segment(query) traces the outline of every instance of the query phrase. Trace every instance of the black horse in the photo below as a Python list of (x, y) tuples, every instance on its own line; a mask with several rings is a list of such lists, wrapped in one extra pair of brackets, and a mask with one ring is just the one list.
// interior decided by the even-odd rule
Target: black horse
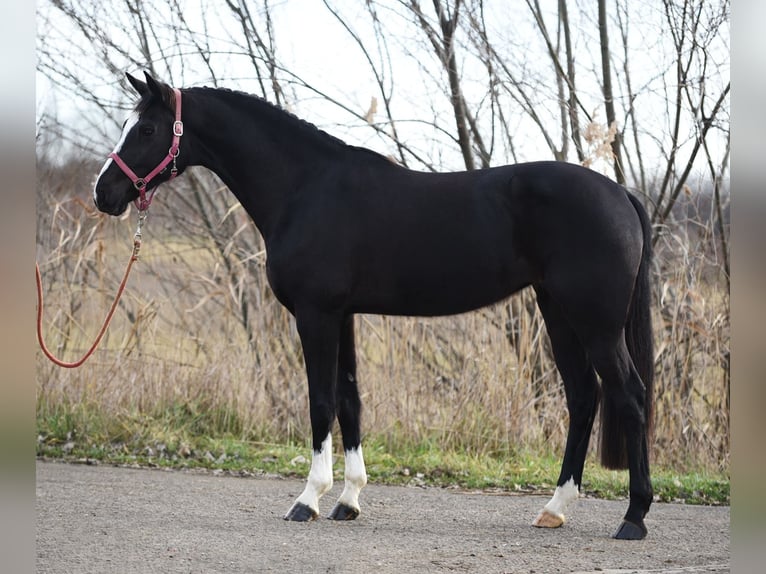
[(174, 90), (146, 74), (146, 83), (127, 75), (140, 98), (94, 188), (94, 200), (101, 211), (120, 216), (134, 199), (145, 210), (156, 187), (191, 165), (202, 165), (216, 173), (244, 206), (266, 241), (268, 279), (277, 298), (295, 317), (303, 349), (309, 392), (314, 454), (307, 485), (284, 518), (303, 522), (317, 517), (320, 497), (332, 487), (332, 425), (337, 416), (345, 452), (345, 487), (329, 518), (352, 519), (359, 515), (358, 494), (367, 481), (360, 440), (360, 400), (357, 387), (353, 314), (358, 313), (430, 316), (456, 314), (493, 304), (530, 285), (535, 290), (565, 389), (570, 421), (562, 467), (555, 494), (533, 522), (536, 527), (557, 527), (563, 524), (566, 506), (578, 497), (590, 435), (599, 403), (602, 411), (601, 463), (609, 468), (629, 468), (631, 501), (615, 538), (640, 539), (647, 535), (644, 519), (652, 501), (648, 446), (651, 431), (653, 367), (649, 280), (651, 229), (645, 212), (638, 200), (615, 182), (583, 167), (560, 162), (536, 162), (458, 173), (425, 173), (409, 170), (370, 150), (350, 146), (260, 98), (235, 91), (206, 88)]

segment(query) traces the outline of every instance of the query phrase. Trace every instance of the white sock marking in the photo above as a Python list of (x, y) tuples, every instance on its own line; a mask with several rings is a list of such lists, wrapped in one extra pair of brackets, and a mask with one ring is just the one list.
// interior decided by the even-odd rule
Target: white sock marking
[(579, 497), (579, 487), (574, 482), (573, 477), (572, 477), (563, 485), (557, 487), (551, 500), (545, 505), (545, 509), (557, 516), (564, 517), (566, 510), (570, 503)]
[[(127, 118), (123, 128), (121, 136), (114, 148), (113, 153), (119, 154), (131, 129), (138, 123), (139, 119), (138, 113), (134, 111)], [(96, 199), (96, 189), (100, 178), (113, 162), (112, 158), (108, 158), (100, 171), (95, 182), (93, 192), (94, 202)]]
[(345, 470), (344, 475), (345, 485), (342, 493), (338, 500), (338, 504), (342, 504), (359, 511), (358, 497), (361, 490), (367, 483), (367, 476), (361, 446), (345, 451)]
[(312, 462), (307, 483), (305, 488), (301, 495), (297, 498), (296, 503), (302, 503), (318, 513), (318, 502), (321, 497), (332, 488), (333, 482), (332, 459), (332, 435), (328, 434), (326, 438), (321, 445), (320, 451), (314, 451), (312, 457)]

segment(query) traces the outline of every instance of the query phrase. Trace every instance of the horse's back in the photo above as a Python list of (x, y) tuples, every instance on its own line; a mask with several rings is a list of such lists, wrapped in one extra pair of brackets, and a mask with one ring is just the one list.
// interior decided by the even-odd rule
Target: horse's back
[(608, 179), (583, 167), (557, 162), (518, 164), (468, 172), (432, 174), (416, 172), (391, 164), (369, 166), (363, 163), (341, 174), (330, 174), (322, 192), (312, 196), (306, 218), (294, 221), (296, 244), (285, 243), (284, 268), (301, 269), (304, 275), (292, 277), (294, 292), (308, 288), (354, 312), (413, 315), (444, 315), (468, 311), (497, 302), (528, 285), (550, 280), (554, 269), (562, 280), (597, 261), (596, 265), (614, 266), (614, 260), (624, 256), (638, 220), (623, 188)]
[(550, 161), (521, 164), (454, 174), (421, 175), (401, 185), (399, 209), (389, 208), (393, 215), (388, 219), (389, 238), (397, 259), (386, 266), (400, 271), (393, 274), (411, 299), (420, 290), (430, 295), (423, 296), (440, 311), (454, 307), (455, 312), (466, 310), (451, 299), (460, 299), (470, 308), (479, 307), (502, 299), (530, 284), (577, 288), (610, 289), (617, 294), (630, 293), (640, 260), (643, 241), (640, 221), (625, 189), (605, 176), (578, 165)]
[(414, 315), (440, 315), (464, 312), (496, 302), (530, 283), (531, 278), (524, 264), (509, 247), (513, 241), (512, 221), (507, 208), (507, 191), (511, 170), (502, 168), (472, 172), (433, 174), (414, 172), (400, 168), (392, 170), (390, 177), (376, 178), (374, 186), (353, 192), (359, 194), (352, 204), (358, 204), (347, 212), (356, 229), (356, 256), (358, 263), (355, 285), (361, 309), (367, 312)]

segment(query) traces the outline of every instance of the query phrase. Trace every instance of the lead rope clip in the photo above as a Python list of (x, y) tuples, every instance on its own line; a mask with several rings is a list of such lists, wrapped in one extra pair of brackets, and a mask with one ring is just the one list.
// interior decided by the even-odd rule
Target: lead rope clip
[(134, 245), (133, 249), (132, 260), (134, 261), (138, 260), (141, 246), (142, 238), (142, 228), (146, 219), (147, 215), (147, 210), (142, 210), (138, 212), (138, 222), (136, 231), (134, 235)]

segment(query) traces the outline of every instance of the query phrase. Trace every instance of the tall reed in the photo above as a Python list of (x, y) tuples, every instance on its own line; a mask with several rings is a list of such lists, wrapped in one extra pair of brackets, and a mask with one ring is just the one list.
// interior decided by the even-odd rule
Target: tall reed
[[(40, 356), (37, 367), (37, 419), (69, 420), (73, 429), (96, 440), (120, 441), (136, 431), (136, 421), (152, 420), (170, 436), (179, 420), (193, 433), (232, 434), (249, 440), (304, 440), (309, 435), (308, 403), (300, 344), (292, 317), (276, 302), (265, 277), (263, 243), (245, 213), (212, 175), (194, 170), (187, 178), (160, 191), (146, 223), (142, 254), (108, 335), (94, 357), (77, 371), (60, 370)], [(447, 448), (483, 453), (510, 453), (519, 448), (563, 449), (568, 421), (562, 385), (552, 360), (545, 327), (529, 289), (510, 299), (482, 310), (458, 316), (432, 319), (359, 316), (355, 319), (364, 433), (385, 441), (417, 444), (431, 440)], [(699, 233), (714, 233), (709, 220), (665, 231), (658, 245), (655, 272), (656, 389), (657, 393), (655, 461), (675, 468), (729, 469), (729, 300), (725, 282), (717, 271), (717, 255), (700, 247)], [(42, 161), (38, 185), (38, 252), (47, 298), (46, 330), (50, 348), (70, 359), (86, 348), (110, 301), (130, 252), (135, 212), (117, 220), (98, 213), (84, 197), (98, 166), (76, 161), (56, 168)]]

